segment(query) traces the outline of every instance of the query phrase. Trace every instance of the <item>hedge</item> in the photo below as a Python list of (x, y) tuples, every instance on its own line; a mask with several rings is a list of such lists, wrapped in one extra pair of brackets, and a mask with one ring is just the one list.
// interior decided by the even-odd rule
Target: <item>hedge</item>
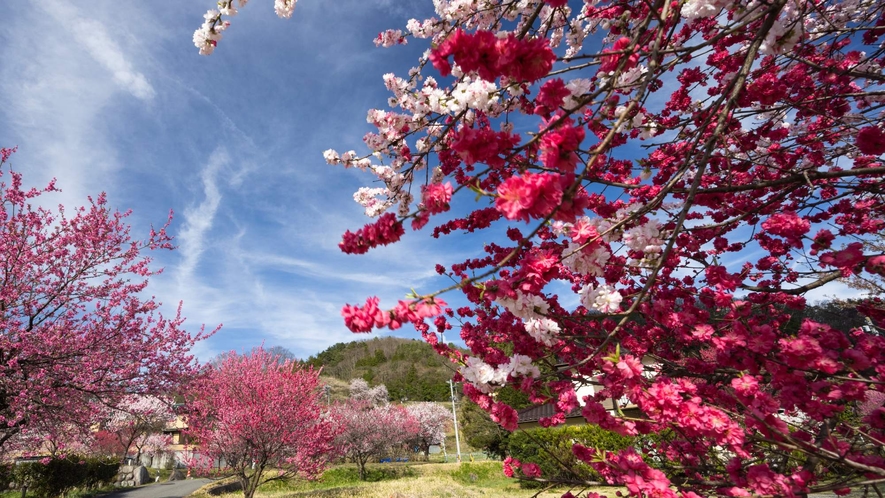
[[(599, 480), (599, 474), (589, 466), (577, 460), (572, 453), (572, 444), (579, 443), (587, 447), (610, 451), (615, 451), (630, 447), (635, 444), (634, 438), (619, 435), (594, 425), (577, 425), (551, 428), (540, 428), (517, 431), (511, 434), (508, 441), (508, 454), (523, 463), (530, 462), (540, 465), (543, 479), (588, 480)], [(535, 487), (535, 483), (523, 481), (522, 486)]]
[(20, 463), (15, 465), (8, 465), (0, 468), (0, 483), (8, 487), (12, 481), (19, 489), (25, 484), (28, 489), (28, 494), (40, 498), (51, 498), (64, 495), (74, 488), (87, 489), (93, 489), (113, 483), (120, 465), (119, 461), (113, 458), (102, 458), (82, 457), (75, 455), (71, 455), (64, 458), (51, 458), (46, 461)]

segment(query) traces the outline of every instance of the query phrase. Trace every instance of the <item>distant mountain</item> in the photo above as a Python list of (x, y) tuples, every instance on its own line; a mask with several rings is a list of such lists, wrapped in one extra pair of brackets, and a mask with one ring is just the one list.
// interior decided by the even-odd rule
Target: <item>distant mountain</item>
[[(454, 373), (454, 365), (436, 353), (427, 343), (417, 340), (388, 337), (345, 343), (338, 343), (307, 359), (306, 363), (318, 368), (323, 367), (323, 377), (331, 377), (347, 383), (354, 378), (363, 378), (372, 386), (383, 384), (387, 387), (391, 400), (426, 401), (447, 401), (451, 398), (448, 383)], [(336, 396), (341, 389), (341, 384), (337, 383), (331, 388)]]

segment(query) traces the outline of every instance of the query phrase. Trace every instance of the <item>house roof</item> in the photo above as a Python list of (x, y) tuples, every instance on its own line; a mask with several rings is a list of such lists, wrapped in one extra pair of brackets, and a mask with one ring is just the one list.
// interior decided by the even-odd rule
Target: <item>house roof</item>
[[(541, 405), (531, 407), (518, 411), (518, 423), (522, 423), (537, 422), (541, 418), (553, 416), (556, 412), (556, 408), (552, 402), (547, 404)], [(566, 418), (578, 418), (582, 417), (581, 412), (581, 407), (577, 407), (567, 414), (566, 413)]]

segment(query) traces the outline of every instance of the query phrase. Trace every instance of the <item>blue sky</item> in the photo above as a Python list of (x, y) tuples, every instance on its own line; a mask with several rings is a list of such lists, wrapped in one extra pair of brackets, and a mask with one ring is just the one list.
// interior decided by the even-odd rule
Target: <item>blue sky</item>
[[(63, 190), (49, 201), (69, 206), (82, 205), (88, 196), (105, 190), (113, 207), (132, 210), (133, 234), (146, 234), (151, 224), (162, 225), (170, 208), (176, 212), (172, 228), (179, 250), (152, 254), (165, 273), (152, 279), (148, 291), (164, 302), (169, 313), (182, 300), (189, 330), (224, 323), (223, 329), (195, 351), (204, 360), (229, 349), (244, 350), (260, 344), (285, 346), (303, 358), (337, 342), (359, 339), (344, 328), (339, 309), (345, 303), (361, 303), (372, 294), (391, 306), (412, 288), (430, 291), (441, 283), (433, 274), (434, 262), (454, 261), (453, 247), (427, 245), (428, 232), (410, 233), (404, 242), (363, 256), (344, 256), (337, 247), (341, 234), (368, 221), (351, 194), (371, 179), (356, 172), (326, 165), (321, 154), (326, 148), (365, 150), (360, 138), (370, 129), (365, 119), (368, 108), (386, 108), (387, 91), (381, 78), (386, 71), (404, 75), (426, 47), (417, 43), (391, 49), (376, 48), (371, 40), (383, 29), (402, 27), (410, 17), (424, 17), (431, 2), (382, 0), (300, 1), (292, 20), (277, 19), (270, 0), (255, 0), (241, 10), (213, 56), (200, 56), (190, 40), (212, 0), (155, 3), (106, 1), (84, 3), (50, 0), (38, 2), (3, 2), (0, 6), (4, 27), (0, 34), (0, 143), (20, 147), (12, 162), (30, 185), (43, 185), (54, 176)], [(415, 338), (413, 329), (398, 334)]]
[[(357, 171), (328, 166), (321, 155), (325, 149), (366, 151), (360, 138), (371, 129), (365, 120), (368, 108), (388, 109), (382, 74), (392, 72), (403, 77), (427, 47), (425, 39), (390, 49), (376, 48), (371, 40), (384, 28), (402, 28), (410, 17), (422, 19), (432, 14), (429, 0), (302, 0), (290, 21), (275, 17), (271, 0), (255, 0), (240, 11), (212, 57), (199, 56), (190, 39), (213, 0), (153, 3), (98, 0), (88, 3), (42, 0), (38, 2), (11, 1), (0, 4), (4, 27), (0, 34), (0, 146), (20, 146), (12, 162), (30, 185), (41, 186), (55, 176), (63, 192), (52, 197), (50, 202), (79, 207), (88, 196), (107, 191), (110, 203), (121, 210), (132, 209), (133, 234), (146, 234), (151, 224), (162, 225), (170, 208), (176, 212), (171, 230), (179, 250), (153, 254), (163, 274), (153, 278), (148, 291), (166, 304), (168, 314), (182, 301), (190, 330), (224, 324), (223, 330), (195, 350), (203, 361), (230, 349), (245, 350), (260, 344), (284, 346), (304, 358), (338, 342), (361, 339), (345, 329), (339, 311), (344, 303), (356, 304), (375, 294), (389, 307), (413, 288), (426, 293), (449, 283), (434, 274), (434, 263), (461, 262), (495, 234), (481, 234), (430, 243), (429, 230), (408, 233), (403, 242), (359, 256), (342, 255), (337, 245), (344, 230), (360, 228), (367, 220), (351, 194), (372, 179)], [(809, 294), (809, 301), (858, 293), (836, 283)], [(736, 269), (749, 254), (726, 263)], [(417, 337), (409, 327), (396, 335)]]

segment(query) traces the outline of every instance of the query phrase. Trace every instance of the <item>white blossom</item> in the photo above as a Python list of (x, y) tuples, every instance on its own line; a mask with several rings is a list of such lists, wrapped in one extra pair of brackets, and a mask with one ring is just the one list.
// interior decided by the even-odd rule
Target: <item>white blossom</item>
[(275, 0), (274, 4), (274, 8), (277, 15), (281, 18), (290, 18), (294, 10), (297, 0)]
[(605, 247), (598, 245), (588, 250), (588, 248), (581, 249), (582, 245), (571, 241), (563, 252), (563, 264), (574, 272), (586, 275), (599, 276), (603, 276), (603, 268), (612, 255)]
[(517, 296), (515, 299), (500, 297), (495, 300), (514, 315), (524, 320), (543, 317), (549, 311), (549, 304), (540, 296), (529, 294), (524, 294), (520, 291), (516, 291)]
[(335, 150), (331, 149), (327, 149), (327, 150), (323, 152), (323, 156), (327, 163), (331, 165), (336, 165), (341, 163), (341, 159), (339, 155)]
[(700, 18), (716, 16), (723, 7), (723, 3), (716, 0), (688, 0), (682, 7), (681, 12), (681, 16), (685, 19), (691, 20)]
[(466, 109), (474, 109), (488, 112), (492, 110), (499, 99), (495, 83), (479, 79), (473, 80), (466, 78), (458, 83), (452, 92), (453, 102), (449, 103), (447, 107), (450, 112), (456, 113)]
[(597, 310), (602, 313), (609, 313), (619, 311), (622, 300), (621, 294), (613, 287), (607, 284), (595, 287), (591, 284), (587, 284), (579, 291), (581, 302), (587, 309)]
[(515, 354), (511, 359), (508, 368), (514, 376), (519, 376), (537, 378), (540, 376), (540, 372), (537, 366), (533, 364), (531, 358), (528, 356), (519, 354)]
[(548, 346), (553, 346), (556, 341), (556, 337), (561, 331), (557, 322), (548, 318), (531, 318), (525, 322), (525, 331), (537, 341)]

